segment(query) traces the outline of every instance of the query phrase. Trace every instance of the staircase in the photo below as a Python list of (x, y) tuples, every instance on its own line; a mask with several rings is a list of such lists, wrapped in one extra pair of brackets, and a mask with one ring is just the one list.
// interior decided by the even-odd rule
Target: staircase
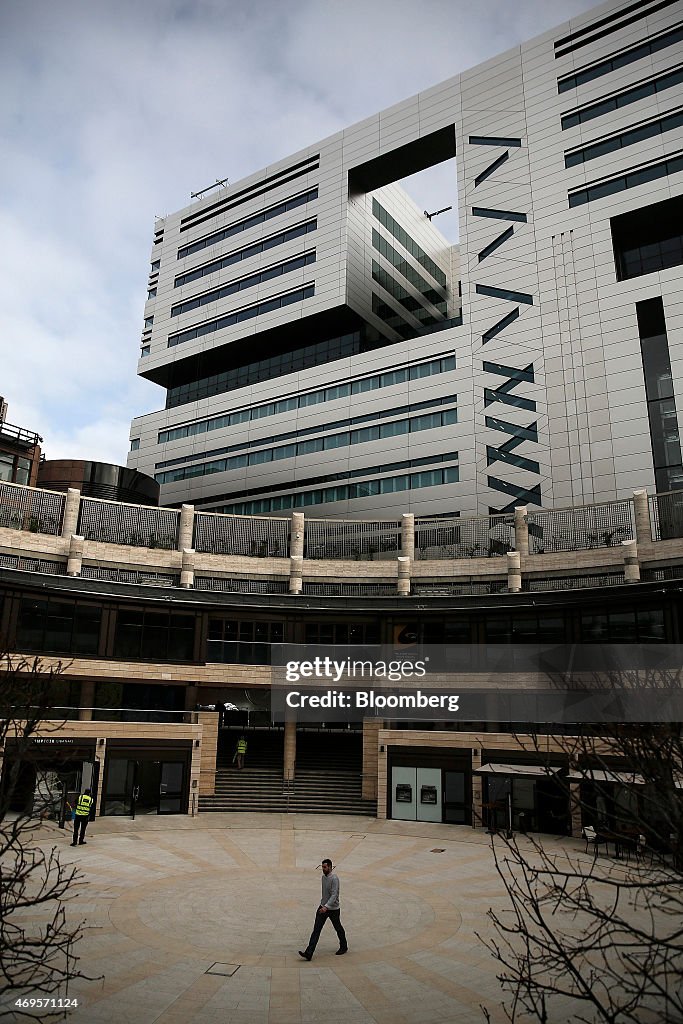
[(312, 734), (297, 735), (296, 779), (290, 784), (283, 781), (282, 733), (246, 733), (248, 749), (244, 767), (240, 772), (232, 763), (232, 754), (237, 736), (222, 735), (218, 753), (214, 795), (199, 797), (199, 812), (221, 811), (326, 813), (376, 816), (376, 802), (363, 799), (361, 795), (360, 738), (352, 735)]

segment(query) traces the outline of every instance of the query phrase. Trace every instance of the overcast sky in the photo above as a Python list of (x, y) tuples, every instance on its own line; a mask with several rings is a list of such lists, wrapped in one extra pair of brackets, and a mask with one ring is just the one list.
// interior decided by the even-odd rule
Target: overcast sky
[[(185, 206), (191, 193), (227, 176), (232, 182), (594, 6), (594, 0), (307, 0), (37, 0), (0, 0), (0, 392), (9, 402), (8, 421), (41, 433), (47, 458), (73, 457), (125, 463), (131, 417), (163, 406), (163, 390), (135, 376), (154, 218)], [(410, 193), (432, 211), (453, 201), (443, 175)], [(451, 237), (452, 223), (435, 221)]]

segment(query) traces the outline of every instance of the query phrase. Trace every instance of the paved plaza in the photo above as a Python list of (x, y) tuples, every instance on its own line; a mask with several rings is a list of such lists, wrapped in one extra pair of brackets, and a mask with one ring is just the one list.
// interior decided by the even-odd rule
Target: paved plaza
[[(80, 999), (70, 1021), (86, 1024), (316, 1024), (473, 1024), (485, 1021), (479, 1005), (485, 1002), (495, 1023), (503, 1021), (495, 963), (474, 933), (487, 931), (486, 909), (506, 903), (485, 833), (466, 827), (358, 818), (354, 816), (236, 814), (204, 814), (194, 819), (181, 816), (97, 819), (90, 827), (86, 847), (70, 848), (71, 833), (48, 824), (41, 834), (41, 844), (58, 846), (64, 862), (77, 861), (84, 876), (68, 912), (87, 921), (86, 935), (79, 947), (82, 969), (101, 980), (75, 983), (69, 995)], [(331, 857), (341, 880), (342, 921), (348, 934), (349, 954), (337, 958), (335, 930), (327, 923), (312, 962), (305, 962), (296, 953), (307, 944), (320, 892), (320, 861)], [(576, 845), (576, 841), (548, 837), (548, 842)]]

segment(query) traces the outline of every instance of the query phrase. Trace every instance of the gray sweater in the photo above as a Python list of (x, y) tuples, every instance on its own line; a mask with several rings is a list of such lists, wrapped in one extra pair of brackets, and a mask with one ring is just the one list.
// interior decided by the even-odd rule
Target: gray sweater
[(340, 889), (340, 885), (339, 880), (336, 874), (322, 875), (322, 891), (321, 906), (325, 906), (329, 910), (336, 910), (340, 909), (339, 895)]

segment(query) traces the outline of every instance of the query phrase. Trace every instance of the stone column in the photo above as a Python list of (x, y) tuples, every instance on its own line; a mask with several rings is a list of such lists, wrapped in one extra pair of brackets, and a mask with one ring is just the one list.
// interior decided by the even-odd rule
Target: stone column
[(289, 594), (297, 595), (302, 592), (303, 584), (303, 558), (296, 556), (291, 556), (290, 561)]
[(474, 774), (475, 769), (481, 768), (481, 750), (477, 748), (472, 748), (472, 827), (483, 827), (483, 809), (482, 805), (483, 799), (483, 781), (482, 776)]
[(630, 583), (639, 582), (641, 577), (637, 543), (635, 540), (622, 541), (622, 545), (624, 560), (624, 568), (625, 582)]
[(67, 567), (67, 576), (74, 577), (80, 576), (81, 572), (84, 546), (84, 537), (74, 534), (70, 537)]
[(415, 556), (415, 518), (413, 513), (403, 513), (401, 523), (401, 555), (412, 560)]
[(95, 760), (99, 767), (98, 776), (98, 796), (96, 812), (96, 816), (103, 814), (104, 796), (104, 785), (106, 752), (106, 738), (98, 737), (96, 741), (95, 756)]
[(304, 551), (305, 513), (293, 512), (291, 519), (290, 546), (290, 558), (303, 558)]
[(578, 838), (581, 834), (582, 822), (582, 816), (580, 796), (580, 782), (569, 782), (570, 818), (571, 835)]
[(404, 556), (398, 556), (398, 563), (397, 591), (400, 596), (409, 596), (411, 591), (411, 559)]
[(529, 555), (529, 539), (528, 524), (526, 520), (527, 512), (527, 506), (519, 506), (514, 509), (515, 550), (521, 555)]
[(177, 547), (177, 550), (182, 551), (192, 549), (193, 541), (194, 515), (194, 506), (182, 504), (180, 512)]
[(284, 728), (284, 748), (283, 779), (286, 781), (292, 781), (295, 777), (296, 747), (296, 721), (286, 720)]
[(71, 535), (77, 533), (81, 493), (78, 489), (68, 488), (66, 493), (66, 497), (61, 534), (62, 538), (69, 539)]
[(92, 710), (95, 699), (95, 680), (83, 680), (81, 684), (80, 701), (79, 720), (84, 721), (92, 721)]
[(182, 548), (182, 562), (180, 578), (180, 585), (184, 588), (192, 588), (194, 585), (194, 562), (195, 550), (191, 548)]
[(379, 732), (384, 723), (381, 719), (369, 718), (363, 720), (362, 775), (362, 799), (377, 801), (378, 743)]
[(521, 565), (521, 557), (519, 551), (507, 552), (507, 583), (509, 592), (520, 593), (522, 588)]
[(633, 499), (635, 518), (635, 523), (636, 539), (639, 544), (650, 544), (652, 540), (651, 526), (648, 495), (646, 489), (640, 489), (633, 492)]

